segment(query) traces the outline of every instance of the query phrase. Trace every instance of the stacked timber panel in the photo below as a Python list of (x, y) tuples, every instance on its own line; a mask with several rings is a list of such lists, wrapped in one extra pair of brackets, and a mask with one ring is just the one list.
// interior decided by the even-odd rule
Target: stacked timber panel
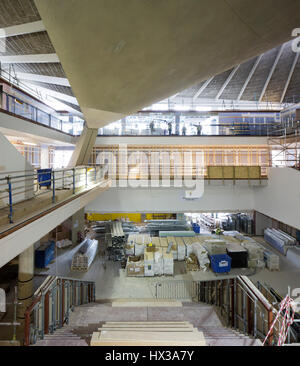
[(91, 346), (205, 346), (206, 344), (205, 339), (202, 332), (199, 332), (198, 329), (188, 322), (119, 322), (107, 322), (92, 335)]

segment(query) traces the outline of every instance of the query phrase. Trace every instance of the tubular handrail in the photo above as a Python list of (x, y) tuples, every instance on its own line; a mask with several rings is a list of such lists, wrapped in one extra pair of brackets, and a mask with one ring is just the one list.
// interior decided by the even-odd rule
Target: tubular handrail
[[(77, 166), (57, 170), (49, 169), (45, 171), (38, 171), (33, 169), (32, 172), (24, 171), (22, 175), (20, 171), (15, 171), (15, 175), (12, 175), (12, 172), (1, 172), (2, 176), (0, 179), (0, 201), (2, 201), (2, 206), (0, 209), (4, 209), (9, 208), (8, 218), (10, 223), (13, 223), (14, 206), (16, 203), (48, 193), (52, 193), (52, 203), (56, 202), (56, 194), (58, 190), (72, 190), (72, 194), (76, 194), (80, 190), (84, 189), (97, 185), (103, 181), (104, 177), (104, 171), (102, 166)], [(43, 186), (48, 187), (47, 191), (42, 189)]]
[(58, 328), (64, 327), (64, 324), (68, 324), (70, 311), (73, 311), (75, 306), (95, 301), (95, 282), (86, 280), (54, 276), (48, 276), (34, 294), (34, 298), (32, 302), (25, 312), (24, 346), (28, 346), (39, 339), (43, 339), (45, 334), (52, 333)]
[[(276, 308), (268, 300), (256, 286), (245, 276), (233, 277), (213, 280), (199, 281), (168, 281), (156, 282), (155, 289), (155, 298), (175, 298), (182, 299), (187, 297), (219, 307), (221, 311), (221, 315), (227, 317), (227, 325), (240, 331), (248, 335), (264, 340), (278, 312)], [(268, 345), (273, 345), (275, 340), (279, 338), (280, 327), (284, 317), (280, 314), (275, 327), (274, 327), (268, 340)]]

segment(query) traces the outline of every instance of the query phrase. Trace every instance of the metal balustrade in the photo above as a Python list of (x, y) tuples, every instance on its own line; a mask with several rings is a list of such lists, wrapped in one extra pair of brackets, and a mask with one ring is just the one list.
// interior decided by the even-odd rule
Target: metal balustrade
[[(257, 338), (263, 341), (267, 335), (271, 326), (277, 315), (278, 311), (274, 303), (269, 301), (258, 288), (257, 289), (246, 276), (236, 276), (238, 277), (203, 281), (188, 281), (186, 280), (154, 282), (155, 299), (176, 299), (181, 300), (188, 299), (216, 306), (219, 310), (219, 312), (227, 326), (247, 335)], [(279, 337), (281, 325), (284, 317), (280, 314), (266, 343), (269, 346), (277, 344)], [(287, 342), (297, 342), (297, 334), (289, 331)]]
[(25, 313), (25, 322), (24, 345), (28, 346), (31, 344), (35, 344), (39, 339), (43, 339), (46, 334), (52, 334), (55, 330), (60, 328), (69, 323), (69, 317), (75, 306), (77, 306), (95, 301), (95, 282), (76, 279), (49, 276), (43, 283), (35, 293), (33, 302), (27, 309)]
[(71, 195), (78, 193), (86, 189), (92, 188), (102, 182), (104, 177), (103, 167), (97, 166), (80, 166), (76, 167), (55, 170), (49, 169), (49, 179), (42, 179), (46, 172), (40, 172), (36, 170), (0, 172), (0, 210), (8, 210), (9, 223), (13, 223), (14, 217), (14, 210), (16, 204), (29, 199), (36, 198), (43, 195), (47, 195), (51, 198), (51, 202), (55, 205), (57, 198), (57, 193), (62, 190), (69, 191)]

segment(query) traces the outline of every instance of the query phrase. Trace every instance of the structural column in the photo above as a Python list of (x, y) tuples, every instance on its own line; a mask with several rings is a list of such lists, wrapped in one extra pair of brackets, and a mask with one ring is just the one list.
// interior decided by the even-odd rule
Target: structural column
[(26, 310), (31, 303), (32, 302), (34, 289), (33, 287), (34, 267), (34, 246), (32, 245), (27, 249), (19, 255), (19, 260), (18, 283), (18, 302), (19, 302), (17, 315), (17, 319), (21, 324), (21, 331), (24, 327), (24, 321), (25, 317), (24, 315)]
[(76, 243), (78, 239), (78, 233), (81, 232), (84, 236), (84, 226), (85, 222), (84, 217), (84, 208), (74, 214), (71, 219), (72, 225), (72, 230), (71, 228), (72, 234), (70, 235), (72, 235), (71, 239), (73, 243)]
[(180, 115), (181, 114), (177, 113), (175, 115), (175, 134), (178, 135), (180, 134)]
[(87, 165), (95, 143), (98, 132), (98, 129), (93, 129), (89, 128), (85, 125), (81, 134), (76, 144), (75, 149), (71, 157), (68, 167), (72, 167), (76, 166)]

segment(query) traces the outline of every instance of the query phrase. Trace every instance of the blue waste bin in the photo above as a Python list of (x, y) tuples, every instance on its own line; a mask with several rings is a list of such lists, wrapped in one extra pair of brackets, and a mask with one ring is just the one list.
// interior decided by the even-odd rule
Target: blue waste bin
[(39, 169), (37, 170), (38, 178), (39, 187), (45, 186), (48, 188), (52, 187), (51, 186), (51, 183), (52, 169)]
[(226, 273), (230, 272), (231, 268), (231, 257), (226, 254), (218, 254), (214, 255), (211, 255), (210, 258), (211, 262), (211, 266), (212, 270), (216, 273)]
[(192, 226), (194, 232), (198, 234), (200, 233), (200, 225), (196, 223), (193, 223)]
[(35, 250), (35, 266), (38, 268), (44, 268), (54, 259), (55, 255), (55, 242), (53, 241), (49, 241), (49, 242), (42, 244), (39, 248)]

